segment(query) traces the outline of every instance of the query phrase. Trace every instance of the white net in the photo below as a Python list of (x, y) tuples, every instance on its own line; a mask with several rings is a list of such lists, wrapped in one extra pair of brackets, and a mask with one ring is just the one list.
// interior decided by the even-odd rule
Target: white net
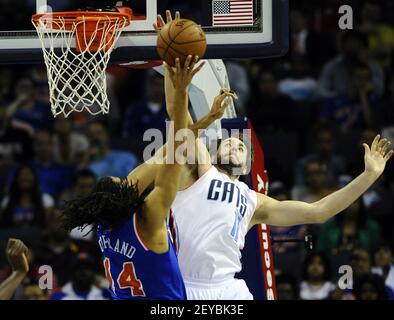
[(103, 15), (99, 17), (81, 16), (76, 20), (55, 16), (48, 14), (32, 20), (42, 45), (44, 58), (47, 69), (50, 97), (51, 110), (54, 116), (62, 114), (66, 117), (73, 111), (81, 112), (85, 110), (94, 115), (99, 114), (105, 114), (109, 112), (109, 101), (107, 96), (106, 71), (111, 52), (124, 27), (129, 24), (129, 20), (122, 16), (116, 17)]

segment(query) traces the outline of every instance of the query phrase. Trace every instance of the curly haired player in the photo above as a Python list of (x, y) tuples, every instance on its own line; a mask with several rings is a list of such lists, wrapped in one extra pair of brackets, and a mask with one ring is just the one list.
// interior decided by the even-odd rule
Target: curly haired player
[[(141, 195), (141, 191), (145, 189), (144, 178), (137, 188), (138, 174), (145, 171), (143, 167), (131, 174), (125, 179), (106, 177), (99, 180), (91, 194), (66, 202), (64, 209), (64, 225), (67, 230), (92, 224), (97, 226), (99, 245), (103, 254), (105, 271), (110, 287), (109, 289), (113, 299), (186, 299), (186, 294), (176, 255), (176, 244), (168, 230), (167, 219), (168, 213), (177, 191), (181, 172), (181, 166), (176, 160), (173, 164), (167, 161), (162, 165), (156, 167), (154, 186), (150, 193), (144, 199)], [(172, 82), (175, 88), (174, 103), (174, 134), (170, 136), (167, 149), (167, 156), (175, 152), (182, 142), (175, 139), (175, 134), (181, 129), (186, 127), (188, 99), (187, 88), (195, 74), (201, 69), (202, 65), (195, 67), (199, 57), (192, 59), (190, 55), (182, 68), (178, 58), (176, 70), (173, 71)]]

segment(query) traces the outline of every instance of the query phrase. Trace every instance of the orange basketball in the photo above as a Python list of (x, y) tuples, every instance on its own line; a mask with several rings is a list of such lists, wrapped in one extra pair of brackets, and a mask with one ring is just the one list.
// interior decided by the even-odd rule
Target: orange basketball
[(205, 53), (207, 44), (205, 34), (199, 25), (198, 25), (193, 21), (186, 19), (176, 19), (164, 26), (159, 32), (157, 42), (157, 49), (161, 59), (171, 66), (175, 66), (175, 59), (180, 58), (181, 65), (182, 67), (188, 55), (203, 57)]

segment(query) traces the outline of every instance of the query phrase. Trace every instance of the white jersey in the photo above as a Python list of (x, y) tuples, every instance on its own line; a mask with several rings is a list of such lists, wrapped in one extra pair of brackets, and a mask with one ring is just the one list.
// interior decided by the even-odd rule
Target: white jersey
[(177, 222), (179, 233), (179, 264), (185, 282), (193, 281), (213, 283), (223, 281), (234, 277), (235, 273), (241, 271), (241, 254), (240, 250), (244, 248), (245, 237), (250, 222), (256, 207), (257, 199), (255, 191), (251, 190), (245, 183), (231, 180), (228, 176), (220, 172), (213, 166), (191, 186), (184, 190), (178, 192), (172, 205), (172, 209)]

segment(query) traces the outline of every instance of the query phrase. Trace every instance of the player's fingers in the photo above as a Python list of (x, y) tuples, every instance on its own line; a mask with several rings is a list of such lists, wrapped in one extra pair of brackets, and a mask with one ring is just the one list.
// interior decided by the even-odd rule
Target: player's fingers
[(9, 248), (7, 252), (9, 256), (15, 256), (16, 254), (16, 244), (14, 245), (10, 248)]
[(238, 96), (237, 95), (233, 90), (225, 88), (221, 88), (220, 94), (222, 95), (226, 94), (230, 94), (231, 95), (236, 99), (238, 99)]
[(385, 143), (382, 145), (381, 149), (381, 153), (384, 155), (389, 147), (391, 143), (390, 141), (386, 139)]
[(231, 102), (230, 98), (237, 99), (236, 95), (233, 93), (229, 92), (225, 92), (223, 93), (219, 96), (219, 100), (221, 104), (224, 101), (229, 101), (229, 103)]
[(195, 66), (198, 62), (199, 60), (199, 56), (194, 56), (194, 57), (191, 62), (190, 66), (190, 70), (191, 69), (193, 70)]
[(206, 62), (207, 61), (203, 61), (195, 68), (194, 69), (191, 73), (192, 77), (193, 76), (197, 73), (202, 69)]
[(369, 154), (371, 150), (370, 150), (369, 146), (365, 143), (363, 143), (364, 151), (365, 149), (365, 154)]
[(235, 92), (232, 92), (231, 91), (224, 93), (225, 98), (226, 97), (230, 97), (237, 100), (238, 98), (238, 97)]
[(180, 12), (178, 11), (176, 11), (175, 15), (175, 19), (180, 19)]
[(166, 10), (166, 15), (167, 23), (171, 22), (172, 20), (172, 18), (170, 10)]
[(391, 150), (385, 155), (384, 160), (387, 161), (391, 158), (394, 152), (393, 150)]
[(193, 55), (192, 57), (192, 55), (188, 55), (186, 59), (183, 67), (185, 72), (189, 71), (190, 69), (190, 64), (192, 60)]
[(26, 253), (28, 250), (27, 246), (21, 241), (20, 240), (20, 245), (21, 247), (20, 248), (21, 252)]
[(388, 140), (384, 138), (385, 139), (380, 140), (378, 146), (377, 150), (380, 152), (382, 152), (383, 147), (384, 147)]
[(176, 73), (180, 73), (181, 72), (180, 59), (181, 58), (176, 58), (175, 62), (176, 72)]
[(379, 142), (380, 138), (380, 134), (378, 134), (374, 139), (371, 146), (371, 151), (374, 152), (377, 150), (377, 146)]
[(162, 15), (159, 14), (157, 17), (157, 25), (160, 29), (161, 28), (166, 24), (162, 16)]
[(224, 110), (230, 105), (231, 101), (228, 97), (227, 101), (226, 99), (221, 106), (221, 109)]
[(224, 93), (231, 91), (229, 89), (222, 87), (224, 88), (221, 88), (219, 95), (221, 95), (226, 94)]
[(15, 245), (14, 249), (14, 253), (18, 255), (20, 255), (22, 251), (22, 242), (19, 240)]
[(13, 249), (18, 241), (18, 239), (13, 238), (9, 238), (7, 244), (7, 250), (9, 250)]

